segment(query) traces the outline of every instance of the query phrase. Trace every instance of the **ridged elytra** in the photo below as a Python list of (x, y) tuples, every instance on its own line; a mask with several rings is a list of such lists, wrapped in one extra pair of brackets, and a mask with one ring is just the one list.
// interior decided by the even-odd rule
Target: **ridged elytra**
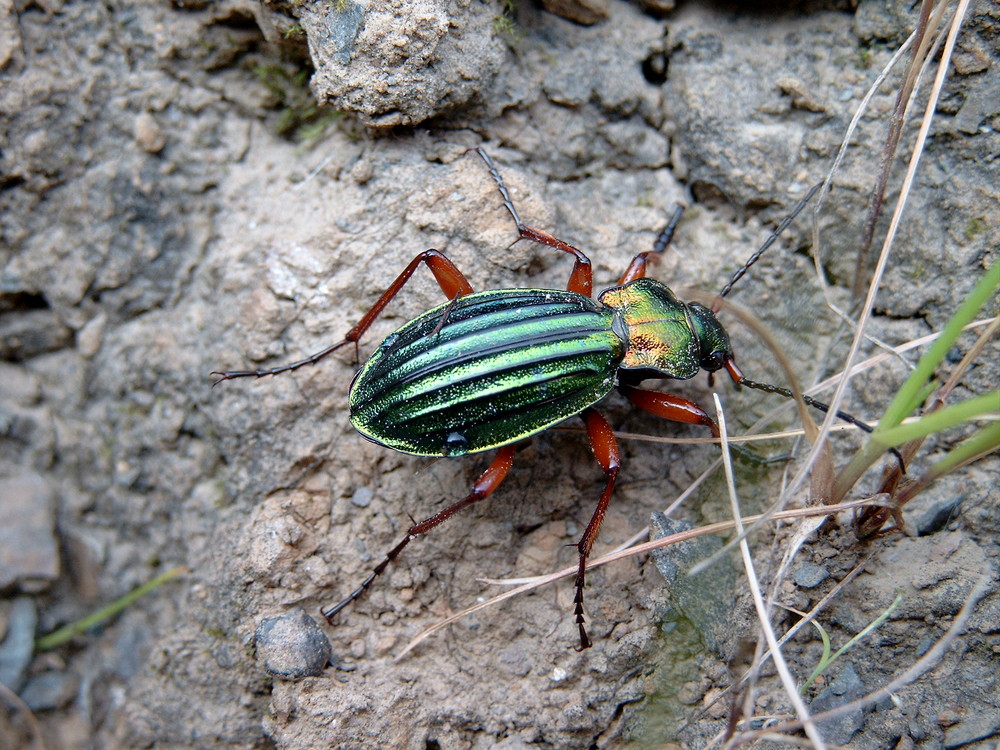
[[(514, 444), (574, 416), (582, 417), (593, 452), (605, 475), (605, 486), (588, 526), (579, 541), (574, 610), (582, 650), (592, 645), (585, 627), (583, 600), (586, 563), (610, 501), (620, 466), (619, 448), (610, 426), (594, 406), (615, 388), (638, 408), (672, 421), (703, 425), (719, 438), (718, 426), (699, 405), (683, 397), (638, 387), (645, 378), (688, 379), (702, 370), (714, 372), (724, 368), (735, 383), (791, 398), (790, 390), (747, 379), (736, 364), (728, 335), (712, 310), (700, 304), (682, 302), (661, 282), (645, 277), (649, 258), (667, 249), (684, 209), (678, 207), (650, 250), (636, 254), (616, 284), (593, 300), (591, 262), (581, 250), (521, 221), (498, 170), (484, 149), (478, 148), (518, 229), (518, 236), (572, 255), (575, 261), (566, 289), (510, 289), (475, 292), (461, 271), (442, 253), (432, 248), (416, 255), (344, 339), (300, 361), (266, 370), (216, 371), (217, 383), (235, 378), (274, 375), (315, 363), (350, 343), (355, 345), (422, 263), (428, 267), (449, 301), (408, 322), (382, 342), (357, 374), (350, 391), (351, 422), (367, 439), (397, 451), (417, 455), (450, 457), (496, 449), (497, 453), (465, 498), (424, 520), (414, 524), (361, 584), (340, 603), (320, 610), (327, 621), (360, 596), (410, 542), (468, 506), (489, 496), (502, 483), (513, 463)], [(805, 206), (819, 186), (807, 195), (719, 293), (723, 298)], [(867, 431), (872, 429), (842, 411), (837, 416)], [(825, 404), (804, 396), (809, 405), (827, 412)]]

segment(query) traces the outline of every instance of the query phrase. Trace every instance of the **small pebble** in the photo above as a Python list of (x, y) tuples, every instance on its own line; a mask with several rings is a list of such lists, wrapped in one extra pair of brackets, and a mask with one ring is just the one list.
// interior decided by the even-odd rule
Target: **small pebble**
[(134, 121), (134, 135), (137, 142), (147, 153), (154, 154), (160, 152), (166, 144), (166, 135), (153, 116), (147, 112), (141, 112)]
[(4, 518), (0, 528), (0, 590), (16, 586), (26, 593), (42, 590), (59, 576), (59, 553), (54, 531), (55, 494), (51, 485), (38, 475), (29, 473), (0, 480), (0, 496), (3, 500)]
[[(812, 714), (821, 713), (847, 704), (860, 698), (866, 694), (866, 690), (852, 665), (847, 664), (837, 676), (813, 701), (810, 707)], [(859, 708), (848, 713), (823, 722), (819, 726), (823, 739), (834, 744), (845, 745), (864, 724), (865, 712)]]
[(943, 498), (933, 503), (919, 518), (916, 522), (918, 536), (928, 536), (946, 528), (948, 524), (959, 515), (961, 503), (966, 498), (963, 494)]
[(546, 10), (583, 25), (592, 25), (607, 18), (609, 14), (608, 0), (543, 0), (543, 5)]
[(796, 570), (794, 576), (795, 583), (802, 588), (812, 588), (822, 583), (825, 579), (829, 577), (829, 573), (825, 567), (811, 563), (804, 562)]
[(362, 508), (368, 507), (373, 497), (373, 492), (370, 488), (363, 486), (359, 486), (351, 497), (351, 502), (356, 506)]
[(321, 674), (330, 661), (331, 647), (329, 641), (314, 619), (300, 607), (284, 614), (264, 619), (259, 625), (255, 633), (255, 639), (257, 658), (266, 671), (278, 679), (294, 680)]
[(34, 712), (58, 709), (68, 705), (74, 698), (78, 689), (79, 681), (76, 675), (70, 672), (46, 671), (31, 677), (19, 695), (27, 706)]
[(34, 649), (35, 632), (37, 625), (37, 614), (34, 601), (26, 597), (19, 597), (12, 602), (7, 617), (7, 629), (6, 636), (0, 645), (0, 682), (14, 692), (18, 692), (24, 683), (26, 670), (31, 660)]

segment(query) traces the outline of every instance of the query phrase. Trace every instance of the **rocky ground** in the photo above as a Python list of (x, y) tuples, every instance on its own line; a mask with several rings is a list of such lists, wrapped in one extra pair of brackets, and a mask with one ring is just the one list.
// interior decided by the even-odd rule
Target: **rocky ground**
[[(0, 510), (1, 747), (397, 747), (414, 748), (704, 746), (725, 729), (734, 696), (722, 693), (741, 676), (758, 635), (743, 568), (735, 553), (693, 580), (684, 571), (719, 546), (710, 542), (669, 558), (634, 557), (593, 571), (586, 593), (593, 649), (578, 654), (567, 579), (464, 617), (399, 658), (407, 643), (432, 624), (497, 592), (477, 579), (536, 575), (568, 566), (604, 481), (579, 431), (551, 431), (518, 450), (513, 472), (494, 497), (412, 544), (369, 592), (328, 626), (317, 611), (353, 590), (410, 524), (464, 495), (486, 463), (481, 456), (442, 462), (404, 456), (365, 442), (346, 419), (352, 352), (277, 378), (212, 386), (212, 369), (272, 367), (335, 343), (418, 251), (444, 250), (478, 288), (564, 288), (571, 264), (555, 250), (520, 242), (485, 164), (469, 149), (483, 145), (496, 160), (523, 218), (590, 253), (597, 287), (611, 286), (636, 252), (648, 249), (676, 203), (688, 206), (673, 245), (651, 273), (676, 288), (714, 293), (812, 185), (823, 179), (868, 88), (913, 28), (919, 7), (880, 0), (775, 4), (573, 2), (552, 13), (532, 3), (418, 0), (256, 3), (249, 0), (104, 2), (0, 0)], [(825, 728), (827, 741), (862, 748), (994, 747), (1000, 730), (997, 454), (942, 479), (906, 507), (906, 531), (859, 543), (846, 514), (818, 528), (772, 525), (751, 537), (759, 577), (781, 605), (805, 612), (863, 564), (817, 619), (837, 649), (902, 597), (883, 626), (844, 654), (804, 696), (816, 709), (872, 692), (913, 666), (945, 632), (980, 578), (990, 582), (961, 635), (920, 681)], [(971, 2), (868, 334), (893, 346), (939, 331), (992, 262), (1000, 245), (1000, 60), (996, 4)], [(864, 217), (903, 66), (876, 90), (818, 212), (819, 246), (811, 240), (811, 207), (731, 295), (778, 338), (801, 382), (811, 384), (840, 369), (853, 332), (831, 309), (847, 309)], [(624, 469), (595, 552), (607, 551), (638, 533), (716, 459), (718, 447), (622, 439)], [(917, 358), (911, 351), (854, 380), (844, 408), (875, 420)], [(32, 642), (181, 565), (186, 571), (66, 644), (42, 652)], [(422, 268), (361, 345), (362, 356), (395, 327), (443, 300)], [(796, 470), (795, 462), (763, 467), (736, 464), (745, 512), (766, 508)], [(731, 513), (718, 472), (659, 528), (726, 520)], [(785, 382), (780, 369), (752, 330), (726, 317), (742, 369), (758, 381)], [(614, 395), (601, 409), (620, 432), (677, 438), (705, 435), (637, 413)], [(776, 397), (739, 392), (717, 378), (731, 431), (739, 433), (776, 406)], [(793, 713), (769, 663), (746, 704), (761, 722)], [(785, 646), (786, 659), (800, 684), (821, 658), (821, 637), (810, 625)], [(888, 187), (891, 212), (934, 69), (923, 75)], [(961, 383), (961, 397), (995, 389), (998, 353), (994, 340)], [(914, 474), (966, 433), (935, 435), (909, 469)], [(663, 386), (709, 406), (712, 392), (701, 378)], [(834, 438), (834, 463), (846, 463), (858, 440)], [(755, 449), (777, 456), (807, 449), (785, 440)], [(771, 618), (780, 634), (798, 618), (782, 609)], [(797, 550), (787, 578), (775, 573), (787, 550)], [(864, 479), (849, 499), (873, 491), (875, 477)]]

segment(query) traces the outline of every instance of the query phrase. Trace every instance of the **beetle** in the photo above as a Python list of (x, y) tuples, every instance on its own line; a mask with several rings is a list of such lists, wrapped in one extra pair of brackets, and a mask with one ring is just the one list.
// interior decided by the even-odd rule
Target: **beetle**
[[(363, 582), (341, 602), (320, 611), (328, 621), (362, 594), (415, 537), (425, 534), (466, 507), (491, 496), (510, 471), (517, 443), (574, 416), (582, 417), (592, 451), (605, 475), (605, 487), (579, 543), (573, 615), (579, 631), (579, 651), (593, 645), (585, 627), (584, 592), (586, 563), (610, 502), (620, 467), (620, 453), (611, 426), (594, 406), (616, 388), (634, 406), (667, 420), (702, 425), (718, 438), (720, 429), (704, 409), (685, 397), (639, 387), (648, 378), (687, 380), (702, 370), (713, 373), (724, 369), (735, 383), (792, 398), (789, 390), (747, 379), (736, 364), (730, 339), (713, 310), (697, 302), (681, 302), (665, 284), (646, 276), (649, 261), (667, 249), (684, 209), (678, 206), (650, 250), (635, 255), (616, 285), (593, 297), (591, 261), (580, 249), (522, 222), (498, 169), (484, 149), (478, 148), (517, 228), (519, 240), (526, 239), (572, 255), (574, 263), (566, 289), (506, 289), (475, 292), (461, 271), (442, 253), (434, 248), (418, 253), (344, 339), (297, 362), (265, 370), (215, 371), (216, 383), (237, 378), (274, 375), (316, 363), (344, 346), (357, 343), (421, 264), (426, 265), (449, 301), (424, 313), (389, 335), (358, 371), (349, 391), (350, 420), (369, 441), (410, 455), (454, 457), (495, 450), (495, 456), (464, 499), (413, 525)], [(723, 298), (805, 206), (818, 187), (807, 195), (719, 293)], [(840, 411), (837, 416), (870, 431), (870, 427)], [(810, 405), (827, 412), (826, 404), (804, 397)]]

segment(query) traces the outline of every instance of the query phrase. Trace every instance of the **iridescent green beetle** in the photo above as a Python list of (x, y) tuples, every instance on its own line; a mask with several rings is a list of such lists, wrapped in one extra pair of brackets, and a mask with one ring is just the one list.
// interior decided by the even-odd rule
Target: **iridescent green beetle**
[[(453, 457), (495, 449), (499, 452), (465, 498), (413, 526), (359, 587), (340, 603), (321, 611), (328, 620), (361, 594), (414, 537), (425, 533), (467, 506), (486, 498), (500, 485), (512, 465), (515, 443), (579, 414), (584, 421), (591, 447), (607, 478), (603, 494), (580, 541), (574, 612), (582, 650), (592, 645), (584, 625), (583, 595), (586, 563), (612, 495), (620, 463), (618, 446), (610, 426), (593, 406), (616, 388), (637, 407), (672, 421), (705, 425), (718, 438), (716, 422), (699, 406), (686, 398), (637, 387), (645, 378), (689, 379), (703, 369), (712, 372), (725, 368), (735, 383), (791, 397), (788, 390), (747, 380), (736, 365), (728, 336), (712, 311), (699, 303), (682, 303), (663, 283), (645, 277), (648, 257), (664, 252), (683, 211), (678, 208), (650, 251), (637, 254), (615, 286), (592, 298), (591, 262), (582, 251), (521, 221), (502, 179), (488, 154), (479, 148), (522, 238), (574, 255), (575, 262), (566, 290), (512, 289), (475, 292), (464, 276), (441, 252), (431, 249), (417, 255), (343, 340), (300, 361), (268, 370), (214, 372), (221, 380), (272, 375), (312, 364), (360, 338), (422, 263), (427, 265), (450, 301), (419, 316), (387, 337), (357, 374), (350, 390), (351, 421), (368, 440), (413, 455)], [(812, 197), (812, 191), (721, 291), (723, 297)], [(826, 405), (807, 398), (809, 404), (826, 411)], [(839, 417), (860, 425), (851, 416), (838, 412)]]
[(573, 291), (519, 289), (486, 291), (462, 296), (411, 321), (382, 343), (358, 374), (350, 393), (351, 420), (358, 431), (374, 442), (413, 455), (456, 456), (498, 448), (533, 435), (584, 411), (636, 374), (651, 377), (687, 379), (703, 368), (717, 370), (729, 353), (729, 339), (707, 307), (680, 302), (666, 286), (652, 279), (641, 278), (603, 292), (597, 301)]

